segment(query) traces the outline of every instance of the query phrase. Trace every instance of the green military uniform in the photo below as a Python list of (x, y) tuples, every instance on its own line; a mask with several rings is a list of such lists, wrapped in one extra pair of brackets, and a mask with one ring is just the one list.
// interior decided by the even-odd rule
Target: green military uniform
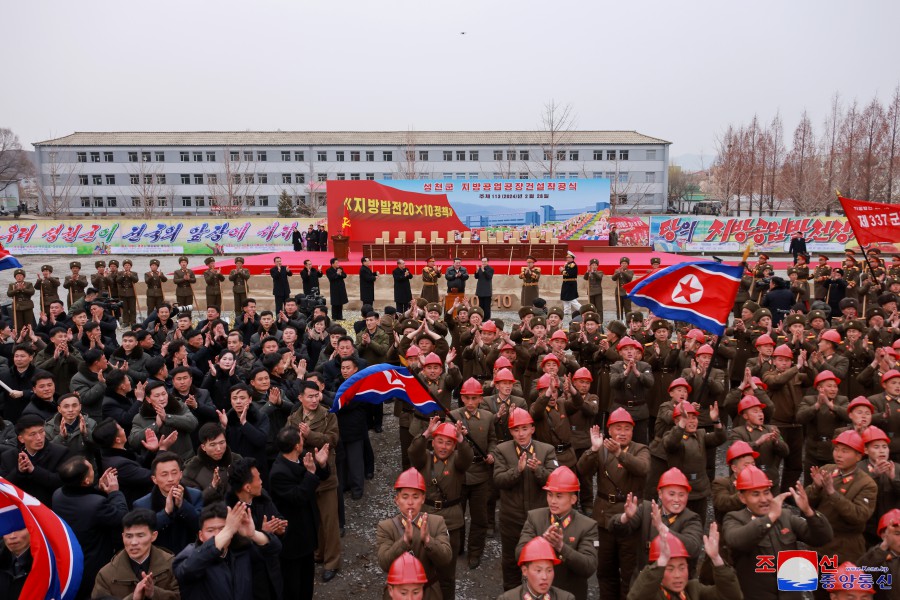
[(153, 259), (148, 263), (152, 266), (157, 266), (157, 270), (145, 272), (144, 277), (146, 288), (147, 314), (155, 310), (165, 302), (164, 294), (162, 284), (168, 280), (165, 274), (158, 270), (161, 261)]
[[(52, 302), (60, 300), (58, 293), (60, 282), (59, 278), (51, 276), (53, 269), (52, 265), (45, 265), (41, 266), (42, 276), (35, 281), (34, 287), (39, 296), (41, 304), (41, 311), (49, 315), (49, 307)], [(44, 277), (45, 271), (49, 273)]]
[(421, 297), (425, 299), (430, 303), (438, 303), (440, 300), (439, 296), (438, 283), (442, 276), (440, 268), (427, 266), (423, 270), (422, 274), (423, 286), (421, 293)]
[(579, 395), (572, 396), (571, 399), (563, 397), (558, 398), (555, 406), (550, 406), (549, 402), (550, 398), (541, 390), (536, 399), (529, 409), (535, 425), (534, 438), (554, 447), (557, 462), (574, 470), (577, 461), (571, 441), (572, 435), (569, 418), (583, 406), (583, 398)]
[(522, 307), (531, 307), (534, 301), (539, 295), (539, 282), (541, 275), (541, 270), (537, 267), (530, 268), (526, 266), (522, 270), (519, 276), (522, 282), (520, 303)]
[(634, 272), (622, 264), (630, 265), (630, 260), (627, 256), (620, 259), (620, 267), (612, 274), (611, 279), (616, 282), (617, 305), (616, 309), (617, 319), (622, 319), (627, 313), (631, 312), (631, 302), (624, 287), (628, 283), (632, 281), (634, 277)]
[[(874, 346), (871, 341), (864, 337), (860, 337), (854, 344), (845, 339), (842, 349), (844, 355), (848, 361), (848, 370), (846, 378), (842, 379), (839, 389), (841, 394), (851, 398), (870, 395), (874, 390), (861, 380), (861, 375), (874, 359)], [(852, 328), (864, 333), (864, 327), (861, 321), (855, 320), (847, 324), (846, 328)]]
[(847, 412), (849, 400), (846, 396), (837, 395), (833, 401), (834, 411), (824, 403), (820, 406), (816, 406), (818, 394), (804, 397), (796, 414), (796, 421), (804, 426), (805, 434), (803, 473), (808, 474), (812, 466), (823, 466), (833, 461), (833, 442), (836, 428), (842, 427), (850, 422)]
[[(514, 408), (516, 407), (528, 410), (527, 404), (524, 398), (512, 394), (505, 398), (501, 398), (499, 391), (497, 394), (483, 397), (480, 407), (489, 411), (496, 416), (494, 423), (497, 443), (508, 441), (512, 439), (507, 426), (509, 416)], [(501, 406), (504, 407), (501, 414)]]
[(95, 267), (98, 271), (91, 275), (91, 284), (93, 288), (97, 290), (98, 294), (110, 293), (110, 278), (105, 271), (106, 265), (105, 261), (100, 260), (95, 262)]
[(845, 260), (841, 263), (844, 270), (844, 279), (848, 282), (844, 297), (859, 300), (859, 288), (861, 281), (861, 270), (856, 261)]
[[(406, 516), (396, 515), (389, 519), (382, 520), (377, 526), (376, 537), (377, 559), (383, 571), (388, 572), (392, 563), (403, 553), (410, 552), (421, 562), (426, 574), (428, 581), (425, 585), (425, 592), (423, 600), (442, 600), (442, 595), (438, 580), (438, 570), (446, 567), (455, 561), (456, 557), (452, 554), (447, 527), (442, 517), (429, 514), (426, 525), (430, 538), (427, 544), (423, 544), (420, 529), (423, 512), (413, 517), (413, 538), (411, 544), (407, 544), (403, 539), (407, 520)], [(386, 587), (383, 593), (383, 600), (390, 600)]]
[(173, 273), (173, 278), (176, 288), (176, 301), (179, 306), (195, 305), (192, 285), (196, 283), (196, 276), (194, 272), (187, 268), (188, 261), (186, 257), (180, 257), (179, 262), (180, 268)]
[(17, 269), (13, 272), (15, 277), (22, 276), (23, 280), (17, 280), (9, 284), (7, 295), (12, 299), (13, 303), (12, 307), (15, 319), (14, 328), (17, 334), (26, 325), (34, 327), (34, 303), (32, 298), (35, 293), (34, 285), (29, 282), (24, 281), (25, 273), (24, 269)]
[[(601, 315), (603, 311), (603, 289), (602, 285), (604, 274), (600, 269), (592, 270), (589, 265), (589, 270), (585, 272), (583, 278), (588, 282), (587, 287), (589, 301), (595, 308)], [(591, 259), (590, 265), (599, 264), (598, 259)]]
[[(696, 579), (690, 579), (680, 596), (680, 600), (705, 600), (755, 598), (751, 596), (742, 596), (741, 585), (733, 568), (727, 564), (713, 567), (713, 575), (714, 585), (705, 585)], [(679, 597), (668, 592), (661, 586), (665, 569), (654, 563), (641, 571), (628, 595), (626, 600), (672, 600)]]
[(676, 467), (684, 473), (692, 488), (689, 493), (688, 502), (689, 507), (700, 515), (701, 520), (705, 522), (707, 500), (711, 494), (710, 487), (711, 483), (707, 469), (708, 463), (707, 455), (715, 455), (715, 448), (725, 442), (726, 437), (725, 432), (721, 425), (714, 427), (711, 432), (705, 430), (701, 428), (692, 433), (687, 432), (676, 424), (663, 436), (663, 446), (666, 452), (669, 467)]
[[(736, 423), (729, 433), (729, 441), (746, 441), (759, 455), (755, 460), (756, 466), (765, 473), (773, 483), (773, 490), (780, 490), (779, 468), (784, 458), (789, 454), (790, 450), (787, 444), (781, 436), (776, 439), (759, 443), (758, 439), (764, 435), (773, 431), (774, 426), (766, 424), (757, 427), (748, 425), (744, 419), (739, 417), (740, 424)], [(797, 481), (789, 482), (793, 487)]]
[(847, 474), (842, 474), (836, 465), (830, 464), (823, 467), (824, 475), (833, 477), (835, 493), (827, 496), (824, 489), (810, 484), (806, 489), (811, 507), (821, 512), (831, 525), (834, 531), (834, 537), (825, 543), (813, 544), (811, 548), (825, 555), (838, 554), (838, 564), (848, 561), (856, 561), (867, 550), (863, 534), (867, 522), (876, 509), (877, 484), (865, 471), (857, 467)]
[[(452, 362), (439, 377), (436, 381), (430, 381), (421, 371), (416, 375), (419, 379), (445, 411), (451, 410), (452, 393), (462, 382), (461, 372)], [(410, 425), (410, 435), (414, 438), (427, 430), (429, 418), (415, 411)]]
[[(225, 280), (225, 276), (221, 274), (217, 268), (212, 267), (207, 269), (203, 275), (206, 285), (205, 296), (206, 294), (206, 307), (215, 306), (219, 308), (220, 312), (223, 308), (222, 301), (221, 282)], [(214, 263), (214, 258), (208, 257), (204, 262), (208, 265)]]
[(138, 274), (133, 271), (124, 269), (125, 266), (133, 266), (131, 259), (125, 259), (123, 262), (123, 270), (117, 274), (116, 281), (119, 296), (123, 303), (122, 312), (122, 321), (125, 326), (129, 326), (135, 324), (136, 320), (136, 309), (137, 299), (135, 285), (138, 281)]
[[(724, 476), (713, 479), (711, 486), (712, 503), (714, 511), (714, 519), (721, 529), (723, 520), (726, 514), (733, 511), (741, 510), (744, 506), (740, 499), (737, 491), (735, 485), (736, 478), (733, 472), (728, 476)], [(720, 543), (720, 550), (722, 546)]]
[(555, 586), (551, 586), (544, 596), (540, 597), (528, 590), (527, 585), (522, 583), (522, 585), (507, 591), (498, 596), (497, 600), (537, 600), (540, 598), (540, 600), (575, 600), (575, 596), (564, 590), (559, 589)]
[(596, 521), (578, 512), (574, 508), (567, 516), (552, 516), (549, 508), (539, 508), (529, 511), (516, 548), (516, 556), (519, 556), (523, 548), (531, 539), (542, 535), (553, 523), (558, 523), (563, 536), (563, 546), (558, 555), (562, 562), (555, 566), (554, 587), (570, 592), (577, 600), (588, 600), (588, 580), (597, 569), (598, 559), (597, 547), (598, 535), (598, 526)]
[(767, 370), (762, 376), (762, 380), (768, 387), (768, 392), (775, 407), (770, 424), (777, 426), (790, 451), (785, 461), (783, 476), (780, 491), (786, 491), (798, 481), (803, 472), (802, 458), (803, 444), (803, 429), (796, 419), (797, 412), (802, 402), (803, 390), (813, 384), (815, 372), (806, 366), (801, 370), (793, 366), (780, 373), (774, 368)]
[(247, 299), (249, 291), (249, 280), (251, 276), (249, 270), (243, 267), (245, 261), (242, 257), (235, 258), (235, 267), (229, 274), (228, 278), (233, 284), (234, 309), (236, 314), (240, 313), (243, 302)]
[(73, 269), (73, 274), (66, 276), (63, 283), (63, 287), (68, 290), (68, 304), (71, 308), (72, 304), (84, 296), (84, 291), (88, 285), (87, 278), (83, 275), (79, 274), (75, 274), (74, 269), (81, 269), (81, 263), (77, 261), (70, 262), (70, 269)]
[(814, 298), (817, 300), (825, 300), (828, 288), (827, 283), (831, 276), (831, 267), (826, 264), (821, 264), (816, 267), (813, 273), (814, 287)]
[(119, 298), (117, 281), (119, 262), (114, 259), (109, 261), (108, 266), (110, 270), (109, 277), (110, 298)]

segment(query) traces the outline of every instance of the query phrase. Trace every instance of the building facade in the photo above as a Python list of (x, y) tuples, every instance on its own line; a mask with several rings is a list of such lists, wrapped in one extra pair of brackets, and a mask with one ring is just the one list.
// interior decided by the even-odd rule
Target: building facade
[(610, 178), (611, 200), (618, 212), (641, 213), (663, 212), (666, 202), (670, 142), (631, 131), (573, 131), (553, 136), (542, 131), (366, 132), (276, 132), (77, 132), (65, 137), (34, 143), (39, 176), (41, 212), (68, 214), (146, 215), (275, 214), (283, 194), (305, 216), (324, 214), (328, 180), (464, 179), (559, 179)]

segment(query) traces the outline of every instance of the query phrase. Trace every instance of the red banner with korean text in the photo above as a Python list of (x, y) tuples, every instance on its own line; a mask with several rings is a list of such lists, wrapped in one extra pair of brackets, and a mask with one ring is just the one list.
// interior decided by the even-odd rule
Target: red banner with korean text
[(437, 231), (440, 238), (444, 238), (449, 230), (466, 231), (470, 230), (461, 221), (444, 194), (427, 194), (405, 191), (372, 181), (328, 181), (328, 209), (329, 231), (341, 231), (345, 216), (351, 221), (353, 238), (358, 241), (369, 241), (382, 237), (383, 232), (389, 232), (392, 239), (404, 231), (407, 242), (414, 243), (414, 231), (420, 231), (425, 238), (430, 239), (430, 231)]
[(839, 200), (858, 240), (861, 245), (866, 245), (874, 243), (892, 243), (900, 241), (900, 205), (879, 203), (850, 199), (839, 196)]

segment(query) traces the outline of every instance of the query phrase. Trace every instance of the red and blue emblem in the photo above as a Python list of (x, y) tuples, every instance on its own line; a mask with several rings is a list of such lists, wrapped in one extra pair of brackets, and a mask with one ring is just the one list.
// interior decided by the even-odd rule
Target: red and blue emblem
[(373, 404), (381, 404), (390, 399), (399, 399), (408, 403), (419, 412), (426, 415), (443, 410), (422, 383), (404, 367), (398, 367), (388, 364), (382, 364), (368, 367), (358, 372), (342, 383), (337, 392), (330, 412), (336, 412), (353, 402), (363, 402)]

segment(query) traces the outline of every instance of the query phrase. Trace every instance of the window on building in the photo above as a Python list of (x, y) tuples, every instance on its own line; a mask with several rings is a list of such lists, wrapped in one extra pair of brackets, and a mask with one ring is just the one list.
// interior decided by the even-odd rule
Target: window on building
[(317, 181), (320, 182), (326, 182), (327, 180), (327, 173), (317, 173)]
[(100, 161), (100, 152), (91, 152), (90, 155), (91, 162), (95, 163), (99, 163)]
[(544, 160), (547, 161), (551, 160), (552, 153), (549, 151), (545, 150), (543, 153), (544, 157)]
[(603, 151), (601, 150), (594, 150), (593, 153), (593, 160), (598, 161), (603, 159)]
[(466, 159), (466, 152), (463, 150), (460, 150), (456, 151), (456, 160), (459, 161), (465, 161)]
[(294, 154), (294, 160), (298, 162), (302, 162), (305, 161), (305, 153), (302, 151), (295, 151)]
[(351, 162), (359, 162), (360, 160), (360, 151), (351, 151), (350, 154), (350, 158)]
[(239, 185), (241, 182), (241, 175), (239, 174), (233, 174), (232, 173), (231, 178), (232, 185)]
[(516, 160), (516, 158), (517, 154), (515, 150), (508, 150), (506, 151), (507, 161), (512, 161)]
[(365, 175), (365, 179), (369, 181), (371, 181), (375, 180), (375, 174), (373, 173), (366, 173)]
[(94, 174), (96, 175), (92, 175), (92, 181), (93, 185), (102, 185), (102, 175), (98, 175)]
[(166, 175), (164, 174), (158, 174), (156, 177), (157, 184), (160, 185), (166, 185)]
[(503, 159), (503, 151), (501, 150), (493, 150), (493, 160), (496, 161), (502, 161)]
[(268, 175), (265, 173), (260, 173), (258, 176), (258, 182), (261, 184), (268, 184)]
[(327, 151), (317, 151), (317, 160), (320, 161), (327, 161)]
[(418, 179), (421, 180), (426, 180), (431, 179), (431, 178), (430, 174), (426, 173), (421, 173), (418, 175)]
[(383, 155), (382, 160), (386, 162), (390, 162), (393, 161), (393, 155), (392, 151), (383, 151), (382, 154)]
[(559, 151), (557, 151), (556, 156), (556, 160), (559, 161), (564, 161), (566, 158), (566, 152), (563, 150)]
[[(77, 162), (82, 163), (86, 163), (87, 161), (87, 156), (86, 152), (76, 152)], [(136, 160), (132, 162), (136, 162)], [(133, 153), (128, 153), (131, 154)]]
[(607, 150), (606, 153), (606, 160), (611, 161), (617, 160), (616, 159), (616, 151), (614, 150)]
[(189, 152), (188, 152), (183, 151), (179, 153), (180, 158), (180, 162), (189, 162), (190, 158)]
[(105, 181), (106, 185), (115, 185), (115, 175), (106, 175), (105, 177)]
[(113, 152), (103, 152), (104, 162), (110, 163), (113, 162)]
[(158, 162), (165, 162), (165, 152), (163, 151), (156, 151), (155, 154), (155, 161)]
[(656, 179), (656, 173), (654, 172), (646, 172), (645, 175), (645, 182), (648, 183), (655, 183)]
[(159, 197), (157, 198), (158, 202), (158, 206), (163, 207), (167, 207), (168, 205), (168, 199), (165, 197)]
[(464, 173), (456, 173), (455, 176), (456, 179), (460, 179), (462, 180), (466, 179), (466, 174)]
[(189, 185), (191, 181), (191, 177), (190, 174), (181, 174), (180, 176), (181, 184), (185, 185)]
[(336, 151), (335, 154), (335, 160), (338, 162), (343, 162), (345, 158), (345, 154), (344, 151)]
[(656, 160), (656, 151), (655, 149), (653, 150), (647, 150), (646, 153), (646, 159), (649, 160)]
[(230, 151), (229, 155), (230, 157), (230, 161), (235, 162), (240, 160), (240, 153), (237, 151)]
[(89, 184), (88, 176), (86, 175), (79, 175), (78, 177), (79, 181), (79, 185), (80, 185), (84, 186)]
[(429, 159), (429, 152), (427, 151), (421, 151), (421, 149), (418, 153), (419, 160), (422, 161), (428, 161)]
[(627, 172), (619, 172), (618, 177), (618, 182), (621, 183), (628, 183), (629, 179), (629, 173)]
[(253, 152), (249, 150), (245, 150), (243, 153), (243, 160), (246, 162), (252, 162), (253, 160)]
[(206, 204), (206, 198), (203, 196), (197, 196), (199, 197), (195, 197), (195, 202), (197, 207), (204, 207)]
[(116, 197), (107, 197), (106, 200), (107, 207), (113, 208), (117, 207), (117, 201)]
[(244, 174), (243, 179), (244, 183), (247, 184), (254, 184), (255, 182), (255, 175), (253, 174)]
[(146, 174), (148, 175), (144, 175), (143, 179), (145, 185), (152, 185), (152, 175)]
[(596, 179), (605, 177), (603, 172), (593, 172), (591, 177)]
[(302, 184), (306, 183), (306, 178), (305, 174), (297, 173), (299, 174), (295, 174), (294, 179), (296, 184)]
[(104, 206), (104, 202), (102, 197), (94, 197), (93, 200), (93, 206), (96, 208), (101, 208)]
[(446, 173), (442, 173), (442, 178), (445, 179), (452, 179), (453, 177), (453, 173), (449, 173), (445, 172)]
[(215, 151), (207, 151), (206, 154), (206, 161), (209, 162), (215, 162), (216, 158), (216, 154)]
[(189, 196), (183, 196), (185, 197), (181, 197), (181, 203), (183, 207), (191, 207), (192, 205), (192, 198)]
[(523, 161), (531, 160), (530, 159), (530, 155), (528, 150), (520, 150), (519, 153), (519, 159)]
[(405, 159), (408, 163), (412, 163), (415, 162), (415, 151), (413, 150), (406, 150), (404, 154), (405, 154)]
[(213, 185), (217, 184), (217, 180), (218, 178), (217, 174), (208, 174), (207, 177), (207, 183), (211, 185)]
[(139, 197), (131, 197), (131, 201), (132, 207), (133, 207), (137, 208), (141, 206), (141, 201)]
[(479, 159), (479, 151), (475, 150), (475, 151), (470, 150), (469, 153), (469, 160), (472, 161), (478, 161)]
[(382, 180), (392, 180), (393, 178), (393, 174), (391, 173), (384, 173), (382, 178), (384, 179)]
[(345, 174), (343, 173), (340, 173), (336, 174), (336, 179), (340, 181), (342, 181), (346, 179)]
[(451, 151), (443, 151), (443, 160), (446, 161), (452, 161), (453, 159), (453, 152)]
[(193, 178), (194, 182), (194, 184), (198, 185), (202, 185), (203, 183), (203, 174), (194, 174)]
[(132, 185), (139, 185), (140, 181), (140, 179), (139, 175), (135, 174), (131, 174), (129, 177), (131, 186)]
[(290, 174), (282, 174), (282, 184), (291, 184), (292, 180), (292, 175)]
[(624, 160), (629, 160), (629, 151), (627, 150), (620, 150), (619, 153), (619, 160), (626, 161)]
[(193, 161), (196, 162), (202, 162), (203, 160), (203, 153), (201, 152), (193, 152)]
[(257, 151), (257, 161), (262, 162), (266, 162), (267, 160), (267, 152), (265, 151)]
[(260, 196), (258, 199), (259, 203), (259, 206), (266, 207), (270, 206), (269, 205), (269, 197), (267, 196)]
[(281, 151), (281, 158), (282, 162), (290, 162), (291, 158), (291, 152), (289, 151)]
[(300, 195), (296, 196), (296, 202), (297, 206), (304, 204), (306, 204), (307, 199), (306, 195)]
[(626, 194), (622, 194), (617, 196), (617, 204), (620, 205), (624, 205), (628, 203), (628, 195)]
[(90, 197), (81, 197), (80, 199), (81, 203), (81, 207), (86, 208), (90, 208)]
[(520, 172), (518, 178), (521, 180), (528, 179), (528, 173), (526, 172)]
[(570, 151), (569, 154), (569, 160), (571, 161), (575, 161), (579, 160), (579, 151)]
[(371, 162), (375, 161), (375, 152), (373, 151), (366, 151), (365, 154), (365, 159), (367, 162)]
[(351, 173), (350, 176), (350, 180), (357, 181), (361, 180), (360, 179), (360, 174), (358, 173)]

